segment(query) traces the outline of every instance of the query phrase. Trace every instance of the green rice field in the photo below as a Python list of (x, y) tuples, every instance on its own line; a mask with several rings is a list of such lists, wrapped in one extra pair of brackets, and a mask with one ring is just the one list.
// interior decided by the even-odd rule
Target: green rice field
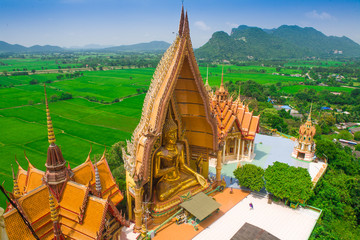
[[(57, 80), (57, 73), (38, 74), (19, 76), (0, 76), (0, 82), (2, 86), (11, 84), (15, 87), (7, 88), (0, 88), (0, 165), (1, 183), (5, 180), (4, 186), (10, 191), (12, 187), (11, 170), (11, 163), (16, 169), (15, 155), (23, 168), (27, 169), (27, 163), (24, 157), (24, 149), (33, 166), (45, 171), (45, 163), (48, 144), (47, 139), (46, 118), (44, 100), (44, 89), (42, 84), (30, 85), (29, 81), (36, 79), (41, 83), (51, 80), (52, 82), (47, 84), (47, 93), (49, 98), (54, 95), (60, 96), (64, 92), (72, 93), (73, 99), (48, 103), (49, 106), (57, 140), (57, 144), (61, 147), (64, 157), (71, 167), (75, 167), (85, 161), (85, 160), (92, 145), (92, 156), (102, 154), (106, 146), (111, 147), (115, 142), (129, 140), (140, 118), (145, 93), (137, 91), (141, 89), (148, 89), (154, 70), (153, 68), (143, 68), (102, 71), (92, 71), (84, 72), (82, 76), (70, 79)], [(231, 66), (231, 71), (228, 71), (229, 66), (224, 67), (224, 81), (243, 81), (252, 80), (262, 84), (271, 84), (279, 82), (301, 82), (303, 78), (285, 76), (271, 75), (276, 69), (267, 67), (251, 66), (241, 67)], [(312, 86), (294, 85), (295, 86), (284, 87), (283, 91), (293, 93), (304, 88), (314, 88), (319, 91), (325, 88), (332, 91), (352, 91), (348, 88), (336, 88)], [(209, 68), (209, 84), (213, 86), (220, 86), (222, 66)], [(206, 74), (206, 68), (201, 66), (200, 71), (205, 82)], [(5, 208), (5, 198), (0, 194), (0, 206)], [(90, 97), (95, 98), (99, 102), (92, 102), (86, 99)], [(27, 69), (35, 68), (37, 65), (28, 64)], [(120, 99), (119, 102), (111, 103), (115, 99)], [(259, 72), (265, 70), (264, 74)], [(110, 104), (103, 104), (102, 101)]]
[(350, 92), (353, 90), (352, 88), (340, 87), (319, 86), (301, 85), (294, 85), (292, 86), (286, 86), (281, 88), (281, 89), (283, 92), (292, 94), (296, 93), (301, 90), (308, 89), (316, 89), (314, 90), (321, 92), (319, 91), (325, 90), (335, 92)]
[(0, 71), (4, 71), (5, 70), (9, 72), (13, 71), (14, 69), (18, 71), (23, 71), (24, 68), (28, 69), (28, 71), (32, 70), (57, 69), (59, 65), (62, 68), (66, 68), (70, 66), (73, 68), (74, 67), (80, 67), (80, 65), (79, 64), (75, 64), (58, 62), (58, 63), (54, 60), (43, 60), (39, 57), (40, 58), (19, 58), (1, 59), (2, 65), (0, 65)]

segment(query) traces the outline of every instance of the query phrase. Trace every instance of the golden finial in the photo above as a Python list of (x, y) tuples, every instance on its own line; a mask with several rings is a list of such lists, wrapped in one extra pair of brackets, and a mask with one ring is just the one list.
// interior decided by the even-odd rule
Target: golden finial
[(28, 163), (28, 167), (31, 168), (35, 168), (31, 163), (28, 158), (26, 154), (26, 152), (24, 148), (24, 153), (25, 159), (26, 159)]
[(57, 209), (55, 205), (54, 199), (51, 193), (49, 193), (49, 202), (51, 215), (51, 219), (53, 222), (58, 221), (58, 213)]
[(206, 81), (206, 85), (209, 85), (208, 80), (208, 64), (207, 67), (207, 74)]
[(311, 118), (312, 106), (312, 102), (311, 104), (310, 111), (308, 116), (308, 120), (306, 121), (311, 122)]
[(224, 66), (222, 66), (222, 70), (221, 83), (219, 91), (222, 92), (226, 91), (225, 90), (223, 80), (223, 74)]
[(182, 4), (181, 17), (180, 17), (179, 32), (179, 36), (182, 36), (184, 23), (184, 8)]
[(48, 134), (48, 140), (50, 144), (55, 144), (56, 141), (54, 132), (51, 118), (49, 110), (47, 97), (46, 90), (46, 85), (44, 84), (45, 99), (46, 107), (47, 122)]
[(166, 133), (177, 129), (178, 128), (177, 125), (172, 118), (171, 111), (170, 107), (169, 107), (166, 121), (165, 122), (163, 132)]
[(90, 150), (87, 158), (85, 162), (91, 162), (91, 158), (90, 157), (92, 150), (92, 146), (90, 143)]
[(14, 184), (13, 189), (13, 193), (15, 198), (20, 198), (21, 196), (20, 190), (18, 186), (17, 179), (15, 177), (13, 166), (11, 163), (12, 172), (13, 182)]
[(18, 166), (18, 169), (24, 170), (23, 169), (19, 163), (15, 154), (15, 160)]

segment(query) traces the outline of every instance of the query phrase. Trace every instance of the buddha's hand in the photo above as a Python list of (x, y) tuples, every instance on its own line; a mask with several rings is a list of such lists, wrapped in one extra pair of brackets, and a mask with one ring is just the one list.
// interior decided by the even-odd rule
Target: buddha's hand
[(206, 187), (207, 181), (202, 175), (198, 174), (194, 175), (196, 176), (197, 180), (200, 184), (200, 185), (204, 187), (205, 185)]

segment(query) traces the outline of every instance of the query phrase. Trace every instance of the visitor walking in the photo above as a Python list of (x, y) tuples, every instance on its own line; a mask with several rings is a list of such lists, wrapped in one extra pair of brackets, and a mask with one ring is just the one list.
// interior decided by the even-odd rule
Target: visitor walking
[(249, 205), (251, 209), (254, 209), (253, 204), (251, 202)]

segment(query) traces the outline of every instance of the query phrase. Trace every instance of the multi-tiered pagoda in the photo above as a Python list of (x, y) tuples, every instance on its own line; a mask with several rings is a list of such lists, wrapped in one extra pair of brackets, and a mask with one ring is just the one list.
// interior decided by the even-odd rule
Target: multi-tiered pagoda
[(223, 149), (222, 155), (223, 153), (222, 161), (226, 162), (234, 160), (252, 160), (254, 156), (254, 147), (255, 149), (254, 141), (256, 133), (259, 131), (259, 120), (260, 116), (254, 116), (252, 110), (250, 113), (248, 106), (241, 101), (240, 92), (236, 100), (231, 97), (224, 85), (223, 72), (222, 73), (220, 86), (214, 94), (206, 81), (205, 86), (207, 89), (211, 100), (210, 105), (212, 113), (216, 116), (218, 133), (218, 142), (222, 143)]
[(48, 139), (50, 144), (48, 148), (45, 173), (34, 167), (25, 155), (28, 162), (28, 169), (24, 170), (18, 163), (17, 175), (13, 174), (14, 185), (11, 200), (15, 206), (9, 205), (4, 215), (6, 228), (10, 240), (24, 239), (35, 239), (34, 235), (41, 239), (79, 239), (83, 240), (110, 239), (120, 236), (121, 227), (130, 225), (116, 207), (121, 202), (123, 197), (112, 175), (104, 154), (99, 162), (93, 164), (90, 159), (90, 152), (86, 161), (77, 167), (72, 169), (67, 165), (60, 148), (56, 145), (56, 141), (45, 92), (48, 133)]
[(309, 161), (313, 161), (315, 153), (315, 146), (314, 137), (316, 133), (316, 131), (315, 126), (312, 125), (311, 114), (311, 109), (307, 120), (304, 124), (300, 126), (299, 132), (299, 136), (295, 143), (294, 149), (292, 153), (292, 157), (302, 160)]

